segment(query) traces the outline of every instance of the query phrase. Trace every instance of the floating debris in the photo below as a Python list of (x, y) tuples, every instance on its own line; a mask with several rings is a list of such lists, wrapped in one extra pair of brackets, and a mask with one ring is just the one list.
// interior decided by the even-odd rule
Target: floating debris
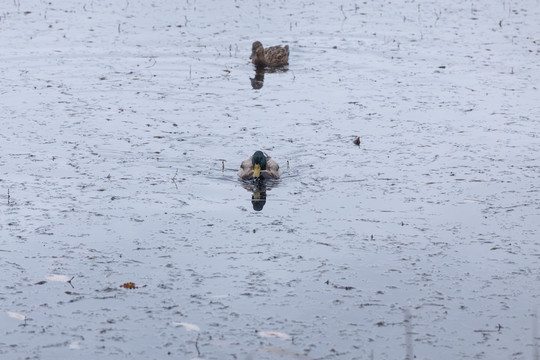
[(324, 282), (326, 283), (324, 284), (331, 285), (335, 288), (349, 291), (355, 289), (353, 286), (347, 286), (339, 285), (332, 283), (328, 280)]
[(258, 334), (259, 336), (264, 337), (273, 337), (282, 339), (286, 340), (291, 339), (291, 336), (285, 333), (274, 331), (259, 331)]
[(46, 275), (45, 278), (50, 281), (65, 282), (69, 282), (73, 279), (65, 275), (51, 274), (48, 275)]
[(76, 350), (82, 349), (81, 348), (80, 341), (75, 341), (73, 342), (69, 345), (69, 349)]
[(184, 322), (172, 322), (172, 325), (176, 327), (182, 326), (183, 327), (187, 330), (189, 331), (193, 331), (200, 332), (200, 327), (194, 324), (192, 324)]
[(135, 289), (139, 287), (134, 283), (132, 282), (128, 282), (126, 283), (125, 283), (119, 286), (122, 288), (131, 289)]
[(12, 312), (8, 311), (7, 314), (11, 317), (22, 321), (26, 321), (26, 316), (15, 312)]

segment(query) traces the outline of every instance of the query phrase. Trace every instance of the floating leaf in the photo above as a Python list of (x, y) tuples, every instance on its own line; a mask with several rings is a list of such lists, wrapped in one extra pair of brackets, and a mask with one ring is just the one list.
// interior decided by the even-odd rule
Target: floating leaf
[(65, 282), (69, 282), (72, 278), (69, 277), (64, 275), (52, 274), (50, 274), (45, 276), (46, 279), (52, 281)]
[(77, 350), (81, 349), (80, 342), (81, 341), (76, 341), (72, 342), (69, 346), (69, 349)]
[(285, 333), (274, 331), (262, 331), (258, 332), (258, 335), (262, 337), (274, 337), (286, 340), (291, 338), (291, 336)]
[(198, 325), (182, 322), (173, 322), (172, 325), (176, 327), (181, 326), (185, 328), (185, 329), (189, 331), (193, 331), (200, 332), (200, 329)]
[(34, 284), (35, 285), (42, 285), (46, 283), (46, 281), (40, 281)]
[(7, 314), (11, 317), (19, 320), (24, 321), (26, 320), (26, 316), (23, 315), (15, 312), (9, 312), (8, 310)]
[(131, 282), (126, 282), (128, 283), (125, 283), (119, 286), (127, 289), (134, 289), (138, 287), (135, 283)]

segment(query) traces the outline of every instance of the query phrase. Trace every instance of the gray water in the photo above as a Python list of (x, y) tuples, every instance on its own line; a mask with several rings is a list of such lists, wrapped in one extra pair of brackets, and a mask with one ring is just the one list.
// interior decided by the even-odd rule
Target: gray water
[[(410, 359), (538, 359), (536, 316), (539, 302), (540, 146), (540, 41), (539, 32), (540, 4), (537, 0), (481, 2), (473, 1), (347, 2), (253, 1), (20, 1), (0, 4), (0, 215), (0, 358), (5, 359)], [(238, 180), (236, 173), (242, 160), (261, 148), (281, 164), (282, 179), (268, 186), (263, 210), (254, 211), (251, 186)], [(289, 44), (291, 64), (283, 71), (265, 74), (259, 90), (252, 87), (255, 71), (248, 58), (255, 39), (266, 45)], [(132, 281), (136, 289), (120, 287)]]

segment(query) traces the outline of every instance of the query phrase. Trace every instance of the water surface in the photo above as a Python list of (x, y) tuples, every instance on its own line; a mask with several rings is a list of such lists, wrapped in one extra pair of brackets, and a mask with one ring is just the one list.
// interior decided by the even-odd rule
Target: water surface
[[(220, 2), (207, 0), (179, 2), (20, 2), (0, 4), (1, 57), (0, 256), (1, 283), (0, 355), (5, 359), (97, 358), (266, 359), (434, 359), (532, 359), (538, 350), (535, 330), (538, 292), (540, 202), (538, 157), (540, 128), (538, 19), (540, 8), (536, 1), (483, 4), (468, 1), (388, 3)], [(282, 180), (268, 187), (263, 211), (253, 210), (252, 191), (235, 176), (241, 161), (260, 148), (281, 163)], [(256, 73), (248, 58), (254, 39), (266, 45), (288, 44), (292, 53), (287, 71), (265, 73), (261, 88), (251, 86)], [(133, 281), (135, 289), (119, 287)]]

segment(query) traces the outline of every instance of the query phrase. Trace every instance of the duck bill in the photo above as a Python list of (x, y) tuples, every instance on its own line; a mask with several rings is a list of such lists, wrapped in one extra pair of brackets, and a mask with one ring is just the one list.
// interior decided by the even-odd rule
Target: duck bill
[(253, 176), (255, 178), (259, 178), (261, 173), (261, 166), (260, 164), (256, 164), (254, 165)]
[(256, 52), (254, 51), (252, 51), (252, 53), (250, 57), (250, 59), (256, 58)]

